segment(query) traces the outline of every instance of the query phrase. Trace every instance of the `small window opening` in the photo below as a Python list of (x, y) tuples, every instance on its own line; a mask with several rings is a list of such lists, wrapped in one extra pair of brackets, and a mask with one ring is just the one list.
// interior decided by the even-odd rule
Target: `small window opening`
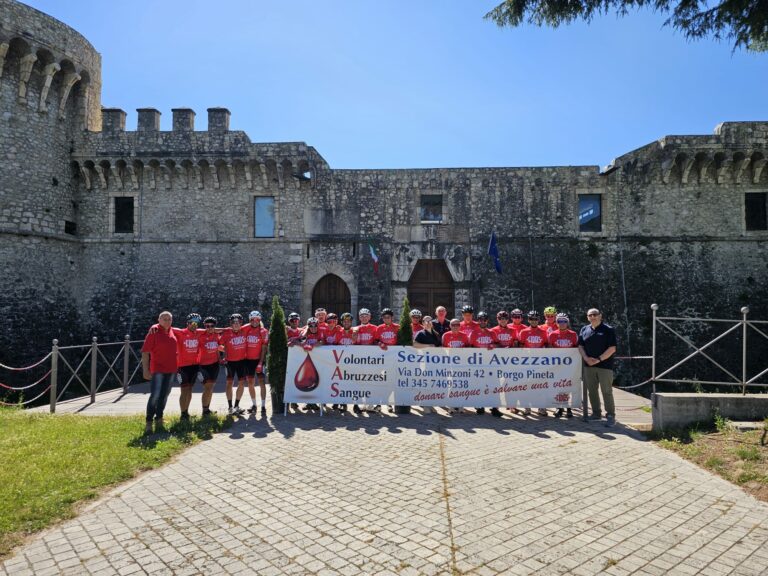
[(579, 232), (602, 232), (601, 201), (601, 195), (597, 194), (584, 194), (578, 196), (579, 208)]
[(420, 223), (441, 223), (443, 219), (443, 215), (442, 194), (422, 194), (420, 200)]
[(134, 229), (134, 198), (130, 196), (125, 197), (114, 197), (114, 233), (133, 233)]
[(746, 230), (751, 231), (768, 230), (768, 193), (745, 193), (745, 220)]

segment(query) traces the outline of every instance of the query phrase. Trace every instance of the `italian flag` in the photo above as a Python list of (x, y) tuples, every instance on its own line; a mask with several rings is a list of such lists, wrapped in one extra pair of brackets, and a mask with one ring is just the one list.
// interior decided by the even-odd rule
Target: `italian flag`
[(371, 257), (373, 261), (374, 272), (377, 276), (379, 272), (379, 257), (377, 254), (372, 242), (369, 242), (369, 249)]

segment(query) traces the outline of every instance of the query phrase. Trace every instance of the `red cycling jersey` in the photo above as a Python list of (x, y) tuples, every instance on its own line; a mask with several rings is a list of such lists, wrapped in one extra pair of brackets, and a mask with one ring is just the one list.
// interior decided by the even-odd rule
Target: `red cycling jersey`
[(286, 333), (287, 339), (289, 343), (292, 341), (296, 342), (301, 336), (301, 328), (294, 328), (286, 326)]
[(478, 328), (472, 335), (470, 338), (470, 343), (472, 347), (483, 348), (487, 348), (490, 346), (495, 346), (496, 342), (495, 335), (491, 329), (485, 328)]
[(464, 333), (471, 338), (473, 332), (474, 332), (480, 328), (479, 323), (474, 320), (466, 321), (462, 320), (460, 324), (460, 332)]
[(548, 333), (548, 342), (550, 347), (555, 348), (576, 348), (578, 345), (578, 336), (576, 332), (568, 329), (562, 330), (559, 329)]
[(209, 334), (207, 331), (203, 330), (199, 331), (200, 341), (200, 349), (199, 364), (204, 366), (218, 362), (219, 356), (220, 341), (221, 339), (219, 334), (215, 333)]
[(198, 329), (192, 330), (187, 328), (181, 329), (174, 328), (173, 331), (176, 336), (178, 344), (178, 367), (197, 365), (199, 363), (200, 345), (200, 335)]
[(331, 345), (335, 345), (340, 344), (340, 340), (343, 333), (343, 328), (337, 325), (332, 328), (329, 327), (326, 331), (324, 339), (326, 344)]
[(547, 333), (545, 329), (539, 326), (534, 328), (529, 326), (520, 333), (520, 342), (524, 348), (543, 348), (547, 346)]
[(412, 334), (415, 338), (415, 335), (419, 332), (423, 330), (423, 326), (422, 326), (421, 322), (412, 322), (411, 325), (412, 330)]
[(226, 358), (229, 361), (239, 361), (246, 358), (246, 332), (242, 329), (236, 332), (228, 327), (223, 332), (221, 336), (221, 341), (224, 347)]
[(399, 329), (399, 325), (394, 323), (388, 324), (383, 323), (377, 327), (376, 340), (385, 345), (397, 345), (397, 334)]
[(345, 330), (343, 328), (339, 336), (338, 345), (353, 345), (357, 343), (358, 336), (354, 329), (350, 329), (349, 331)]
[(370, 324), (363, 324), (356, 327), (355, 330), (357, 334), (357, 340), (356, 344), (361, 345), (370, 345), (374, 344), (376, 340), (377, 330), (377, 326)]
[(268, 342), (269, 335), (268, 330), (261, 325), (255, 327), (249, 324), (242, 328), (242, 330), (246, 336), (246, 358), (253, 360), (260, 360), (263, 346)]
[(550, 332), (559, 330), (555, 320), (554, 319), (550, 322), (549, 320), (545, 321), (545, 324), (541, 327), (547, 330), (548, 335)]
[(516, 341), (522, 345), (520, 342), (520, 336), (523, 330), (527, 328), (528, 326), (522, 323), (517, 324), (513, 322), (507, 326), (515, 332), (515, 337)]
[(512, 347), (517, 339), (516, 335), (516, 331), (509, 326), (503, 327), (500, 324), (491, 329), (495, 336), (497, 345), (504, 348)]
[(449, 331), (442, 335), (442, 343), (443, 347), (458, 348), (468, 347), (470, 344), (469, 338), (466, 333), (460, 331), (458, 332)]
[(301, 338), (304, 345), (315, 346), (319, 344), (324, 342), (323, 335), (319, 329), (313, 333), (307, 326), (302, 332)]

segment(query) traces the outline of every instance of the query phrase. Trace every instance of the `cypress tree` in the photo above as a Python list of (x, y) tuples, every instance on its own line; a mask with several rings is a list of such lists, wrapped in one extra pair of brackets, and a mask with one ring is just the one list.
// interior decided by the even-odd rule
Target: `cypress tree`
[(267, 366), (270, 385), (273, 414), (282, 413), (284, 408), (283, 402), (288, 352), (285, 316), (277, 295), (272, 299), (272, 313), (270, 325)]
[[(413, 342), (413, 336), (411, 324), (410, 313), (411, 310), (409, 301), (407, 295), (403, 301), (403, 307), (400, 319), (400, 324), (397, 337), (397, 344), (401, 346), (410, 346)], [(406, 414), (410, 413), (410, 406), (395, 405), (395, 414)]]
[(410, 314), (411, 310), (409, 301), (407, 296), (405, 296), (403, 302), (403, 307), (400, 319), (400, 323), (397, 338), (397, 344), (401, 346), (410, 346), (413, 342), (413, 334), (412, 332)]

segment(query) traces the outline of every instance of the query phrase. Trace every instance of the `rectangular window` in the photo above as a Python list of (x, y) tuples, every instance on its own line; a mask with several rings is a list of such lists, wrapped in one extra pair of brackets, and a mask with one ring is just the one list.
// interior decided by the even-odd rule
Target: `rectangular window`
[(443, 219), (442, 195), (438, 194), (422, 194), (420, 200), (420, 223), (441, 223)]
[(759, 230), (768, 230), (768, 193), (745, 193), (745, 218), (746, 230), (750, 231)]
[(602, 228), (601, 209), (601, 195), (597, 194), (583, 194), (578, 196), (579, 230), (581, 232), (601, 232)]
[(134, 229), (134, 199), (131, 195), (127, 197), (114, 197), (114, 233), (133, 233)]
[(254, 197), (254, 237), (259, 238), (265, 238), (274, 237), (275, 231), (275, 220), (274, 197)]
[(77, 233), (77, 226), (75, 222), (71, 221), (65, 220), (64, 225), (64, 230), (65, 234), (74, 235), (78, 234)]

